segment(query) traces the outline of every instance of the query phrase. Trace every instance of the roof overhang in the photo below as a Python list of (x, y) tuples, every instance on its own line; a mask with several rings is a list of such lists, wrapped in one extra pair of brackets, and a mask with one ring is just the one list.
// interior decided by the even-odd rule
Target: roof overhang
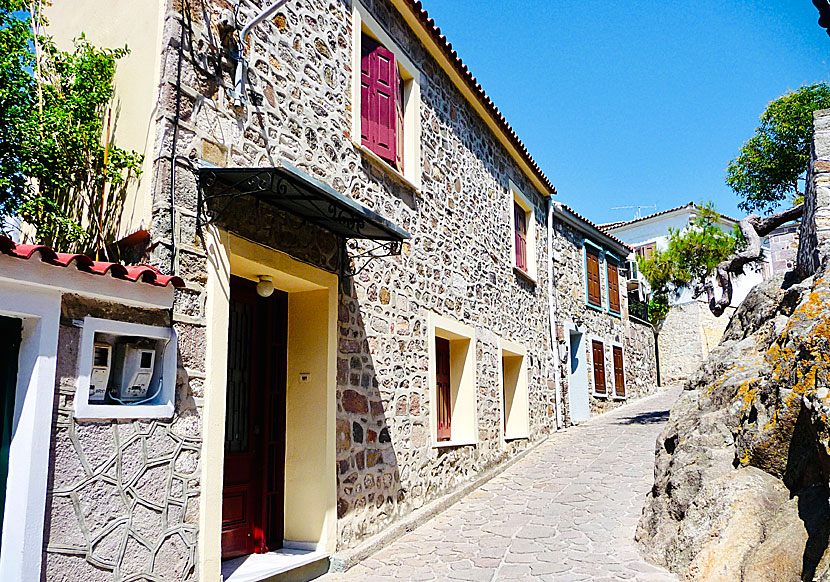
[(617, 255), (620, 259), (625, 260), (633, 250), (631, 248), (605, 233), (594, 225), (588, 223), (580, 217), (571, 212), (567, 207), (560, 203), (554, 203), (554, 217), (585, 235), (585, 238)]
[(325, 229), (346, 239), (364, 239), (396, 243), (411, 238), (408, 232), (352, 199), (336, 191), (326, 184), (309, 176), (287, 162), (280, 162), (279, 166), (260, 168), (231, 168), (203, 167), (199, 169), (199, 188), (198, 215), (202, 224), (203, 210), (207, 210), (209, 221), (217, 220), (232, 208), (234, 200), (243, 196), (250, 196), (261, 202), (297, 216), (309, 223)]

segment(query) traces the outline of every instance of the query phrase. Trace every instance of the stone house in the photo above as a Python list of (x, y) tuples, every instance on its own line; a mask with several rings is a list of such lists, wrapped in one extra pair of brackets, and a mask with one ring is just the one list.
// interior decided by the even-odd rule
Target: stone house
[(657, 390), (656, 373), (655, 335), (652, 325), (629, 313), (629, 298), (625, 290), (629, 276), (626, 264), (633, 249), (563, 204), (556, 202), (554, 206), (553, 267), (553, 296), (556, 305), (558, 352), (562, 356), (561, 390), (568, 405), (565, 410), (567, 424), (581, 422), (593, 415), (613, 408), (630, 398), (637, 398)]
[[(696, 370), (706, 357), (710, 350), (717, 346), (735, 308), (739, 305), (754, 286), (768, 277), (771, 271), (770, 264), (769, 241), (764, 239), (765, 259), (759, 266), (747, 266), (744, 274), (733, 281), (733, 294), (732, 303), (721, 317), (715, 317), (709, 310), (705, 297), (694, 298), (692, 289), (683, 289), (670, 299), (671, 309), (660, 327), (658, 339), (660, 377), (663, 382), (671, 382), (684, 379)], [(689, 227), (699, 214), (699, 205), (691, 203), (632, 220), (600, 225), (603, 230), (635, 248), (636, 255), (648, 258), (655, 251), (667, 248), (670, 230), (681, 231)], [(738, 225), (739, 220), (720, 214), (719, 226), (725, 231), (730, 232)], [(638, 274), (641, 299), (646, 300), (650, 290), (642, 274)]]
[[(361, 550), (410, 515), (483, 477), (573, 419), (568, 396), (578, 392), (567, 361), (582, 349), (564, 339), (583, 333), (602, 342), (604, 363), (585, 351), (583, 361), (607, 371), (606, 396), (592, 383), (589, 415), (653, 388), (652, 332), (629, 318), (621, 271), (626, 246), (551, 199), (556, 190), (417, 1), (407, 0), (287, 0), (263, 8), (245, 1), (236, 10), (223, 0), (144, 4), (84, 0), (52, 6), (48, 15), (57, 41), (64, 43), (83, 30), (94, 44), (132, 48), (116, 74), (116, 141), (145, 154), (145, 171), (124, 202), (120, 231), (154, 266), (185, 281), (165, 314), (177, 337), (178, 374), (173, 409), (138, 419), (123, 419), (124, 409), (112, 407), (107, 423), (77, 414), (89, 396), (65, 381), (54, 423), (66, 426), (72, 446), (54, 447), (54, 476), (72, 507), (47, 507), (42, 574), (47, 581), (70, 577), (91, 580), (263, 580), (286, 571), (309, 579)], [(98, 457), (77, 470), (76, 456), (100, 441), (107, 443), (116, 469)], [(589, 289), (578, 274), (597, 255), (590, 297), (602, 296), (596, 309), (578, 301)], [(92, 471), (105, 485), (91, 487)]]

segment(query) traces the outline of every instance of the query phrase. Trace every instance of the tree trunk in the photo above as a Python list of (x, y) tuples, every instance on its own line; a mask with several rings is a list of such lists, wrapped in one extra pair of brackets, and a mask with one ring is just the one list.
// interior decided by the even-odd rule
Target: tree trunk
[(723, 291), (719, 299), (715, 298), (714, 287), (711, 282), (707, 282), (705, 288), (708, 299), (710, 311), (717, 317), (721, 316), (727, 307), (731, 304), (733, 288), (731, 278), (743, 274), (746, 265), (761, 258), (762, 254), (761, 238), (767, 235), (776, 228), (792, 220), (800, 218), (803, 212), (803, 203), (794, 207), (765, 218), (752, 214), (740, 221), (739, 225), (746, 242), (746, 246), (732, 257), (722, 262), (717, 266), (715, 276), (718, 284)]

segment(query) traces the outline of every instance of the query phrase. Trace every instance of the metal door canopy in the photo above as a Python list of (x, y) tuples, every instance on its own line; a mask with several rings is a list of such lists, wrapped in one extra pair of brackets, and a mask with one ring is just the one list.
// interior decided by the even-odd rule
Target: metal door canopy
[(257, 168), (231, 168), (203, 167), (198, 170), (199, 180), (197, 227), (220, 220), (232, 209), (234, 201), (239, 197), (248, 196), (297, 216), (310, 223), (326, 229), (346, 239), (363, 239), (391, 242), (399, 249), (402, 241), (411, 238), (408, 232), (352, 199), (336, 191), (326, 184), (309, 176), (286, 161), (275, 167)]

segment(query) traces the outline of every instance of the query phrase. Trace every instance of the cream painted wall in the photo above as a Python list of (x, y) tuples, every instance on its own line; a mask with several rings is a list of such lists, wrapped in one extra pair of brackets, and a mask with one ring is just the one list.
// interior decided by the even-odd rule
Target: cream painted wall
[(527, 367), (526, 350), (524, 346), (501, 339), (500, 346), (503, 364), (503, 410), (504, 434), (506, 439), (528, 438), (529, 434), (528, 372)]
[[(202, 582), (218, 582), (221, 568), (221, 510), (222, 504), (228, 320), (230, 274), (254, 280), (261, 275), (271, 275), (276, 288), (287, 292), (289, 299), (286, 440), (285, 540), (315, 544), (321, 550), (333, 552), (336, 546), (336, 479), (335, 456), (336, 394), (336, 337), (338, 276), (297, 261), (286, 255), (229, 233), (210, 227), (206, 234), (209, 268), (207, 288), (207, 362), (204, 406), (202, 500), (200, 508), (199, 566)], [(309, 372), (309, 383), (300, 383), (299, 374)]]
[(118, 62), (115, 78), (115, 94), (112, 105), (112, 120), (115, 142), (120, 147), (144, 154), (143, 172), (138, 182), (132, 185), (125, 201), (118, 237), (123, 237), (141, 228), (149, 230), (151, 222), (151, 188), (156, 126), (154, 119), (157, 106), (161, 71), (161, 40), (164, 10), (167, 3), (157, 0), (137, 2), (131, 0), (59, 0), (47, 9), (46, 14), (50, 23), (48, 31), (61, 49), (71, 49), (73, 40), (84, 33), (89, 41), (98, 47), (117, 48), (127, 45), (131, 52)]
[[(336, 331), (336, 285), (334, 288), (288, 294), (289, 305), (286, 426), (285, 487), (285, 539), (296, 542), (313, 543), (320, 549), (334, 551), (336, 544), (336, 475), (335, 464), (336, 364), (334, 339)], [(307, 381), (301, 381), (301, 374), (307, 377)]]

